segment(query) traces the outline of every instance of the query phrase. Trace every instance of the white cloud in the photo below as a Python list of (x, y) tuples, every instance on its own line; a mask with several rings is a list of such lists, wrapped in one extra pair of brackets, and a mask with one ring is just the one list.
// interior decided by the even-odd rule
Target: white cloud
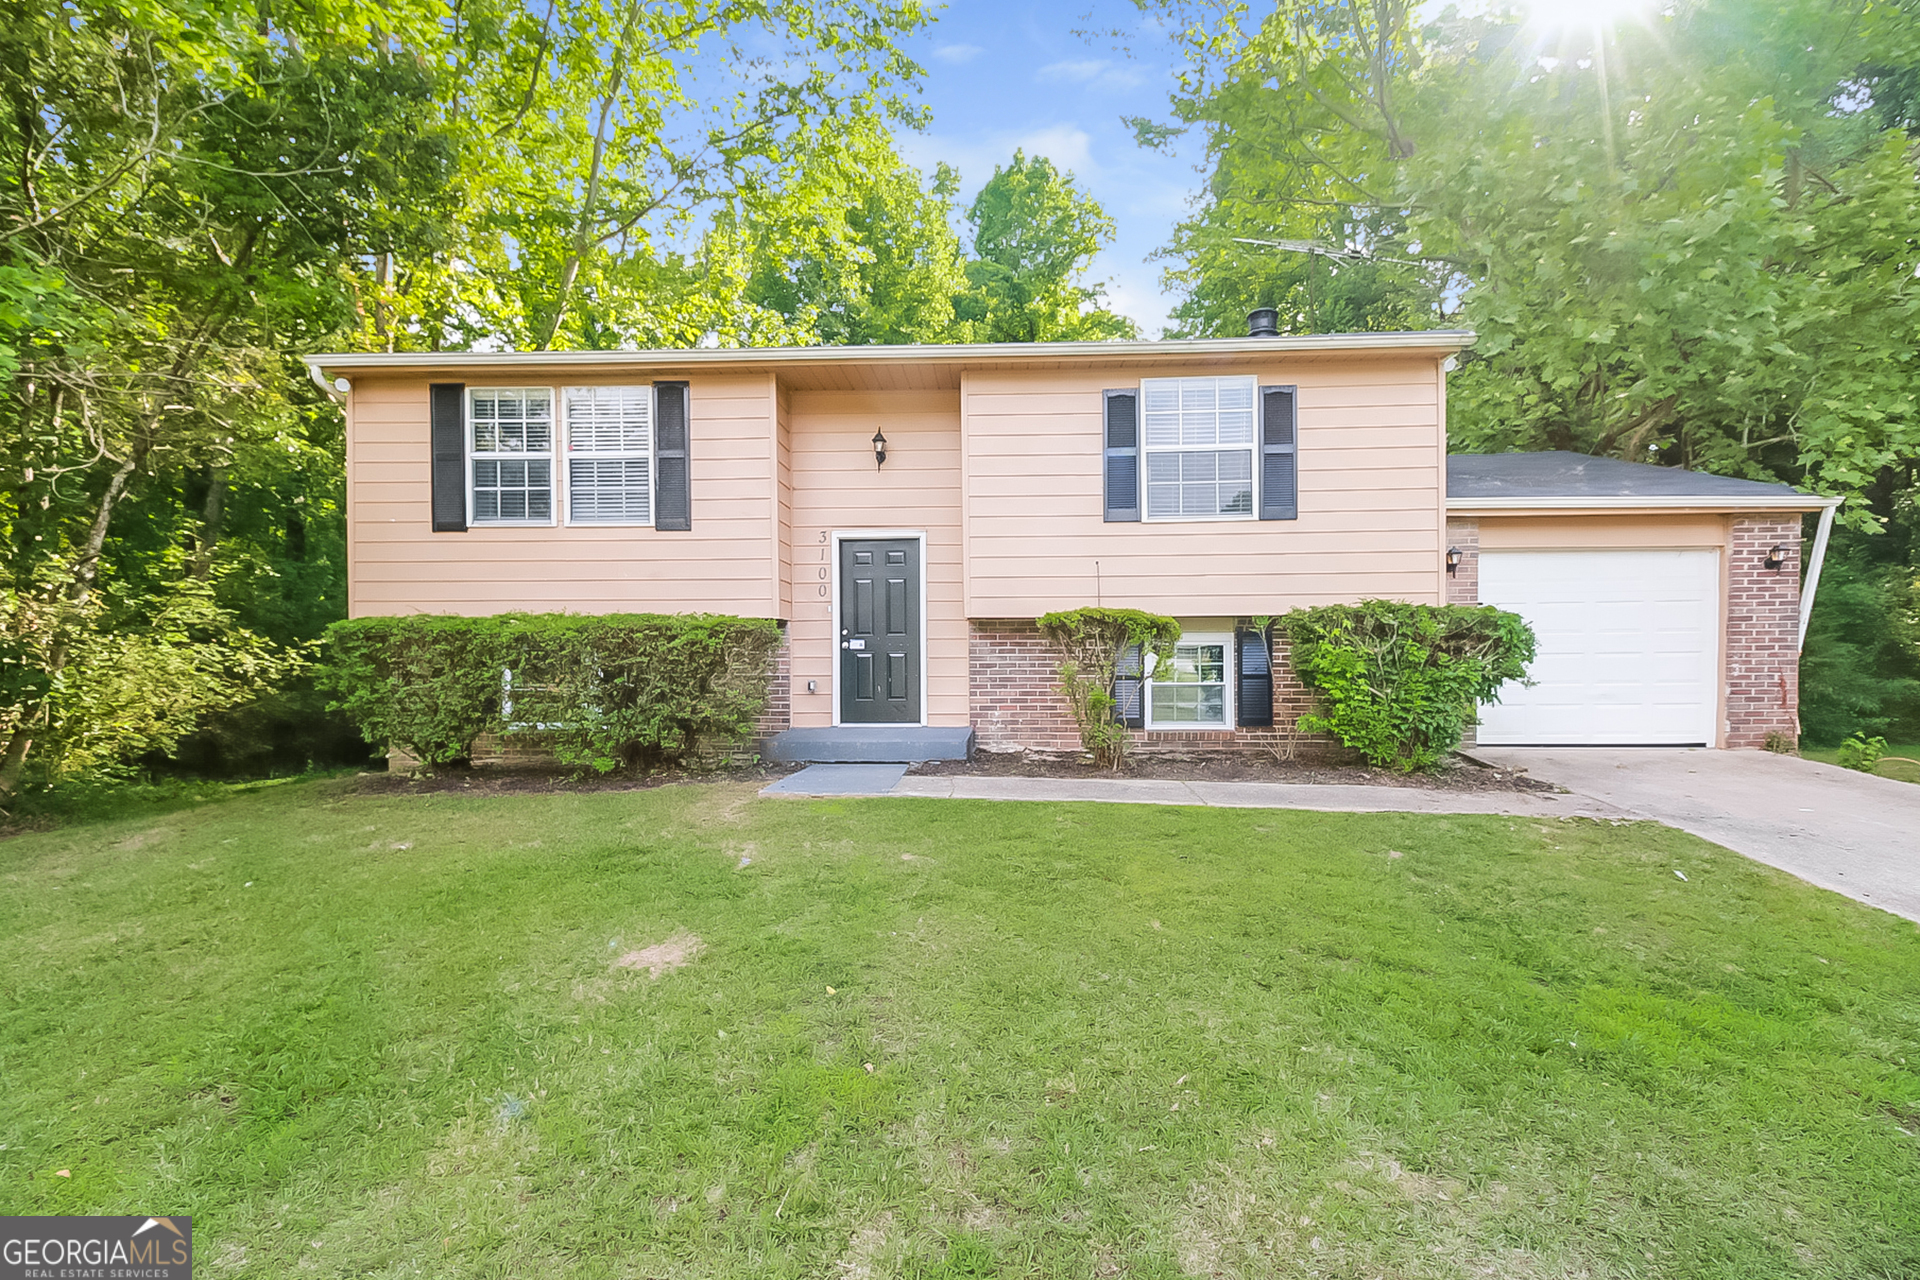
[(1059, 60), (1040, 67), (1034, 75), (1038, 83), (1064, 83), (1079, 84), (1098, 91), (1123, 91), (1137, 88), (1146, 81), (1146, 76), (1139, 69), (1105, 59)]
[(1015, 140), (1015, 146), (1030, 156), (1043, 156), (1052, 161), (1056, 168), (1067, 171), (1084, 180), (1097, 176), (1102, 171), (1091, 155), (1092, 137), (1083, 129), (1071, 124), (1058, 124), (1022, 135)]
[(941, 45), (932, 50), (932, 56), (941, 61), (955, 65), (963, 65), (970, 62), (985, 51), (983, 47), (964, 43)]

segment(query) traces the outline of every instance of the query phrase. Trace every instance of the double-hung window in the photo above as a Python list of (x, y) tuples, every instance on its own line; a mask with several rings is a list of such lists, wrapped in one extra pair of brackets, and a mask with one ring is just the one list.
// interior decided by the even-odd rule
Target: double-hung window
[(469, 388), (468, 415), (471, 468), (471, 521), (476, 524), (551, 524), (554, 512), (553, 459), (553, 395), (549, 388)]
[(1254, 518), (1255, 378), (1249, 377), (1146, 378), (1141, 382), (1145, 484), (1146, 520)]
[(564, 397), (568, 507), (568, 523), (643, 525), (652, 523), (652, 469), (654, 397), (651, 385), (566, 388)]
[(1197, 633), (1183, 636), (1175, 645), (1171, 662), (1153, 663), (1148, 675), (1146, 727), (1160, 729), (1186, 729), (1229, 728), (1234, 724), (1229, 666), (1234, 644), (1231, 634)]

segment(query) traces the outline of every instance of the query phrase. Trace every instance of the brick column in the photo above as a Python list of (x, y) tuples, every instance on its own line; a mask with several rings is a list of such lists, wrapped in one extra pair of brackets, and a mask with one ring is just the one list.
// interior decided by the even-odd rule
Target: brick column
[(1456, 571), (1447, 577), (1446, 603), (1457, 605), (1474, 605), (1479, 603), (1478, 583), (1479, 527), (1477, 519), (1463, 519), (1449, 518), (1446, 522), (1446, 545), (1448, 549), (1457, 549), (1461, 554), (1462, 560)]
[[(1726, 746), (1733, 748), (1763, 748), (1771, 734), (1798, 743), (1798, 623), (1802, 540), (1799, 516), (1747, 515), (1733, 518), (1728, 545), (1726, 629)], [(1763, 566), (1769, 550), (1778, 544), (1786, 548), (1786, 564), (1778, 572)]]
[(789, 629), (783, 624), (779, 647), (774, 658), (769, 680), (767, 701), (749, 736), (751, 743), (760, 744), (791, 727), (791, 688)]

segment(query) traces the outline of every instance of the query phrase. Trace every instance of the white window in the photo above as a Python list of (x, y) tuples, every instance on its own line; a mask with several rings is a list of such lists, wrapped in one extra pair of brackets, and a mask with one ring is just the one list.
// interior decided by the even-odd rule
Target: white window
[(1229, 634), (1186, 634), (1176, 643), (1171, 663), (1154, 663), (1148, 673), (1147, 704), (1147, 728), (1182, 729), (1230, 728), (1233, 724), (1230, 671), (1233, 654), (1233, 637)]
[(553, 396), (548, 388), (469, 388), (468, 411), (471, 468), (471, 521), (475, 524), (550, 524), (553, 519)]
[(1252, 377), (1193, 377), (1142, 380), (1147, 520), (1254, 518), (1254, 458), (1256, 379)]
[(644, 386), (572, 387), (564, 391), (568, 509), (568, 523), (644, 525), (652, 522), (653, 388)]

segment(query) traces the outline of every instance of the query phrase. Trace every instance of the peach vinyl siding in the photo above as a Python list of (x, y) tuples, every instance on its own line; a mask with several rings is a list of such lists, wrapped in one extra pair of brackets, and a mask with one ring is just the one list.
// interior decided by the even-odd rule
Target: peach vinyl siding
[[(1139, 370), (971, 371), (962, 378), (962, 407), (968, 424), (965, 490), (967, 565), (966, 613), (972, 618), (1023, 618), (1100, 601), (1184, 617), (1279, 612), (1294, 606), (1383, 597), (1438, 603), (1443, 593), (1444, 439), (1436, 358), (1340, 359), (1248, 359), (1229, 367)], [(1140, 375), (1253, 374), (1262, 385), (1298, 385), (1299, 519), (1289, 521), (1225, 520), (1125, 523), (1103, 522), (1103, 389), (1136, 386)]]
[[(959, 495), (960, 423), (954, 391), (837, 392), (796, 390), (790, 393), (792, 614), (789, 631), (793, 684), (792, 721), (797, 728), (832, 724), (838, 647), (832, 624), (833, 535), (841, 531), (924, 532), (926, 597), (924, 714), (928, 724), (954, 726), (970, 724), (968, 630), (962, 599)], [(876, 467), (871, 438), (879, 428), (889, 441), (885, 468)], [(805, 692), (808, 679), (817, 683), (816, 693)]]
[[(475, 527), (463, 533), (433, 533), (430, 526), (430, 428), (427, 377), (356, 379), (351, 399), (348, 468), (350, 614), (357, 616), (418, 612), (484, 614), (509, 610), (593, 612), (720, 612), (759, 618), (783, 615), (779, 593), (774, 379), (766, 371), (694, 377), (690, 387), (692, 531), (666, 534), (647, 527)], [(497, 379), (468, 379), (468, 385), (554, 386), (655, 380), (650, 376), (543, 377), (517, 371)], [(565, 482), (556, 464), (556, 491)]]
[(1546, 516), (1503, 517), (1487, 514), (1477, 516), (1481, 550), (1721, 548), (1728, 543), (1728, 518), (1721, 515), (1685, 513), (1668, 515)]

